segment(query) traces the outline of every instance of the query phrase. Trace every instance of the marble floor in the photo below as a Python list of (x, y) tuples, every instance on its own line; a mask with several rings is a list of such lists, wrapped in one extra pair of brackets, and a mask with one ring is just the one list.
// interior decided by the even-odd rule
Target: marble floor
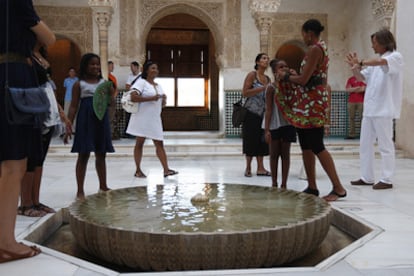
[[(357, 154), (333, 154), (340, 178), (348, 192), (348, 196), (342, 200), (332, 203), (334, 207), (342, 210), (380, 229), (380, 233), (368, 241), (353, 246), (354, 250), (345, 252), (333, 262), (328, 265), (310, 268), (286, 268), (208, 271), (171, 272), (161, 273), (142, 273), (138, 275), (337, 275), (387, 275), (414, 275), (414, 187), (413, 183), (414, 159), (398, 157), (394, 189), (377, 191), (369, 187), (354, 187), (349, 184), (350, 180), (358, 179), (359, 173), (359, 160)], [(202, 183), (206, 182), (221, 183), (235, 183), (268, 186), (272, 183), (269, 177), (257, 177), (253, 169), (253, 177), (249, 178), (244, 177), (244, 157), (240, 154), (179, 154), (168, 151), (170, 168), (180, 171), (178, 175), (164, 179), (161, 166), (156, 158), (152, 155), (145, 156), (141, 167), (148, 177), (143, 179), (133, 177), (135, 169), (132, 154), (133, 140), (124, 139), (115, 143), (115, 147), (126, 154), (107, 155), (108, 184), (113, 189), (133, 186), (175, 183)], [(41, 202), (57, 209), (66, 207), (74, 201), (76, 192), (75, 171), (76, 156), (69, 154), (70, 146), (59, 146), (60, 141), (54, 141), (52, 148), (44, 167), (44, 175), (41, 190)], [(42, 246), (43, 253), (33, 258), (0, 264), (0, 275), (53, 275), (66, 276), (119, 275), (119, 273), (78, 260)], [(301, 161), (298, 148), (292, 148), (291, 172), (288, 183), (288, 189), (303, 190), (307, 183), (300, 179)], [(16, 236), (21, 239), (46, 218), (33, 218), (17, 216)], [(87, 194), (96, 193), (99, 187), (94, 167), (94, 158), (91, 157), (86, 177), (85, 190)], [(329, 180), (319, 165), (317, 171), (318, 185), (322, 196), (332, 190)], [(220, 139), (217, 143), (240, 144), (239, 139)], [(336, 143), (343, 145), (343, 140), (330, 140), (332, 148)], [(353, 141), (349, 148), (357, 147), (357, 141)], [(153, 152), (153, 147), (149, 143), (148, 150)], [(378, 175), (379, 159), (376, 170)], [(167, 143), (175, 143), (171, 140)]]

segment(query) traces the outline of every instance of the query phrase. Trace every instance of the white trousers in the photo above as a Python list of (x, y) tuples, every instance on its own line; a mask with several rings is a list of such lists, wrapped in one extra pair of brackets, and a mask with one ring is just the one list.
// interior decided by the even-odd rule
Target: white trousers
[(381, 155), (381, 175), (379, 181), (386, 183), (392, 183), (392, 179), (395, 171), (395, 147), (392, 139), (393, 133), (393, 122), (392, 118), (376, 117), (363, 117), (361, 126), (360, 145), (360, 157), (361, 179), (366, 182), (375, 183), (374, 167), (375, 163), (375, 147), (376, 139), (378, 142), (378, 149)]

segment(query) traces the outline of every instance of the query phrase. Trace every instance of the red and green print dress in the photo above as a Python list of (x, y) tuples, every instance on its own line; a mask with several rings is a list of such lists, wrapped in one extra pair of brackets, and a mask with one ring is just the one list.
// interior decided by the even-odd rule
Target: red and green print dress
[[(280, 82), (277, 90), (275, 94), (275, 101), (287, 121), (294, 126), (298, 128), (314, 128), (323, 127), (325, 123), (328, 106), (328, 94), (326, 87), (327, 74), (329, 59), (327, 53), (327, 47), (323, 41), (319, 41), (316, 45), (322, 49), (324, 53), (324, 57), (322, 63), (318, 64), (316, 69), (312, 74), (311, 79), (314, 78), (318, 79), (317, 84), (304, 86), (296, 85), (289, 82)], [(306, 55), (301, 64), (301, 72), (305, 65), (308, 57)]]

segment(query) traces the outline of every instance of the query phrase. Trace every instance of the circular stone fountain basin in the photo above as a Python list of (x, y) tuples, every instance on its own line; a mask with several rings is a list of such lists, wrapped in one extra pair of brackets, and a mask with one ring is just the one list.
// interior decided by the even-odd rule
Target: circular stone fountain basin
[[(330, 205), (318, 197), (294, 191), (247, 185), (225, 184), (169, 184), (144, 187), (126, 188), (88, 196), (85, 201), (77, 201), (69, 207), (71, 229), (79, 245), (89, 253), (108, 262), (141, 270), (169, 271), (182, 270), (227, 269), (272, 267), (284, 264), (306, 255), (318, 247), (327, 235), (332, 214)], [(192, 196), (201, 194), (208, 197), (208, 201), (192, 201)]]

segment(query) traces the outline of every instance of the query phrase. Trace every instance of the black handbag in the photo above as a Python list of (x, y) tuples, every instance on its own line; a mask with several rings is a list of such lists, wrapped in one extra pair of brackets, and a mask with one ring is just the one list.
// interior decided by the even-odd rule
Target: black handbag
[(5, 110), (8, 123), (12, 125), (32, 125), (35, 127), (41, 127), (44, 121), (48, 118), (50, 107), (50, 103), (46, 93), (41, 87), (25, 88), (15, 88), (9, 87), (6, 83), (5, 92)]
[[(21, 57), (17, 54), (10, 54), (8, 50), (9, 34), (9, 11), (7, 10), (6, 27), (6, 51), (5, 56), (6, 70), (5, 93), (5, 106), (4, 106), (8, 123), (12, 125), (31, 125), (35, 127), (41, 127), (43, 123), (47, 118), (49, 114), (50, 103), (46, 93), (41, 87), (21, 88), (9, 87), (8, 80), (8, 74), (9, 59), (13, 56)], [(37, 79), (37, 75), (33, 66), (33, 70), (36, 75), (36, 81)], [(7, 9), (8, 9), (8, 0), (7, 2)]]
[(233, 127), (240, 127), (244, 121), (247, 113), (247, 109), (244, 106), (243, 102), (243, 98), (241, 97), (239, 101), (238, 101), (233, 104), (232, 121)]

